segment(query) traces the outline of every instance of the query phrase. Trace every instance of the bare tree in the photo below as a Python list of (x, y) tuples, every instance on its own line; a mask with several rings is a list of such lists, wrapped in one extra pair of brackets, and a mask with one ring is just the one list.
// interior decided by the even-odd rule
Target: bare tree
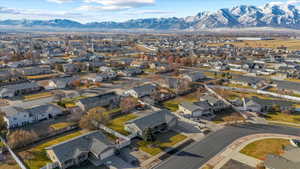
[(8, 136), (8, 141), (9, 145), (13, 148), (20, 147), (24, 146), (38, 139), (38, 135), (33, 131), (20, 130), (16, 130)]
[(129, 97), (122, 98), (120, 103), (120, 107), (123, 112), (126, 113), (127, 113), (131, 110), (135, 108), (138, 104), (138, 103), (137, 99), (134, 98), (129, 96)]
[(109, 117), (102, 112), (94, 111), (93, 112), (89, 112), (89, 113), (83, 116), (79, 122), (79, 126), (84, 129), (90, 130), (94, 130), (98, 129), (100, 124), (107, 124), (109, 120)]

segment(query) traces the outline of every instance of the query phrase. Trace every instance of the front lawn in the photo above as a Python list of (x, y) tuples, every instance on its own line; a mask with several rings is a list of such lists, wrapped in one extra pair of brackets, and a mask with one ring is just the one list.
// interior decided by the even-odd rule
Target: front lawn
[(40, 93), (31, 95), (24, 96), (24, 98), (26, 101), (35, 100), (43, 98), (45, 98), (53, 96), (54, 95), (50, 92), (44, 92)]
[(180, 96), (174, 99), (164, 102), (163, 105), (164, 107), (172, 111), (172, 112), (176, 112), (178, 109), (178, 105), (183, 102), (195, 102), (199, 101), (199, 98), (197, 96), (197, 92), (195, 92), (184, 96)]
[(126, 122), (134, 119), (138, 117), (137, 115), (133, 114), (128, 114), (111, 120), (107, 126), (107, 127), (112, 129), (124, 135), (129, 135), (130, 133), (126, 131), (125, 132), (124, 126)]
[(140, 150), (145, 152), (153, 156), (158, 154), (168, 148), (170, 148), (180, 142), (181, 142), (187, 138), (187, 137), (181, 134), (177, 133), (173, 131), (168, 131), (170, 132), (160, 134), (156, 136), (157, 140), (154, 142), (147, 142), (142, 140), (137, 143)]
[(28, 150), (19, 153), (19, 154), (22, 158), (29, 169), (39, 169), (44, 166), (48, 163), (52, 162), (51, 161), (47, 156), (45, 149), (46, 148), (53, 145), (66, 141), (73, 138), (81, 135), (85, 133), (86, 131), (81, 130), (61, 137), (56, 138), (50, 141), (48, 141), (32, 148)]
[(279, 154), (283, 153), (283, 147), (290, 144), (289, 140), (283, 139), (262, 139), (264, 140), (259, 140), (249, 144), (240, 151), (242, 153), (249, 156), (262, 160), (264, 160), (267, 155), (272, 154), (281, 155)]
[(58, 122), (60, 123), (56, 123), (49, 126), (55, 130), (58, 130), (66, 128), (74, 124), (75, 123), (65, 122)]
[(229, 109), (228, 110), (220, 111), (219, 113), (215, 113), (216, 117), (213, 119), (212, 120), (213, 122), (218, 124), (220, 123), (229, 122), (233, 122), (245, 120), (244, 119), (239, 113), (234, 111), (235, 110)]
[(286, 122), (291, 123), (300, 124), (300, 114), (299, 112), (297, 113), (288, 114), (284, 113), (276, 112), (278, 113), (269, 113), (266, 115), (265, 116), (267, 120), (273, 121)]

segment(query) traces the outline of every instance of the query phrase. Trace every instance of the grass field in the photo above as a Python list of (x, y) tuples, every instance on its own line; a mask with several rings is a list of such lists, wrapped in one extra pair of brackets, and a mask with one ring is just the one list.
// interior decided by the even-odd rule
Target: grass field
[(190, 94), (189, 94), (185, 96), (180, 96), (174, 99), (164, 102), (163, 105), (164, 107), (174, 112), (178, 110), (178, 104), (182, 103), (183, 102), (195, 102), (199, 101), (199, 98), (197, 98), (197, 93), (195, 92)]
[(137, 115), (132, 114), (129, 114), (122, 116), (114, 119), (110, 121), (110, 123), (106, 126), (124, 135), (128, 135), (131, 134), (124, 130), (124, 125), (127, 121), (132, 120), (138, 117)]
[(277, 39), (279, 40), (270, 40), (252, 41), (235, 42), (225, 43), (217, 43), (206, 44), (209, 46), (222, 46), (225, 44), (232, 44), (238, 47), (245, 47), (262, 48), (271, 48), (276, 49), (276, 48), (284, 46), (291, 50), (299, 50), (300, 48), (300, 40), (281, 40)]
[(166, 133), (161, 134), (156, 137), (158, 139), (153, 143), (151, 143), (143, 141), (139, 141), (138, 144), (140, 150), (145, 152), (153, 156), (158, 154), (166, 149), (171, 147), (182, 141), (186, 139), (187, 137), (181, 134), (171, 131)]
[(300, 124), (300, 113), (287, 114), (279, 112), (277, 113), (270, 113), (266, 115), (266, 119), (268, 120), (275, 121), (286, 122), (291, 123)]
[(242, 149), (240, 152), (244, 154), (258, 159), (263, 160), (265, 159), (266, 155), (270, 154), (274, 154), (279, 155), (282, 153), (283, 153), (283, 146), (290, 145), (289, 140), (283, 139), (262, 139), (264, 140), (259, 140), (252, 143), (251, 143)]
[[(45, 149), (45, 148), (62, 142), (73, 138), (81, 135), (85, 133), (86, 131), (81, 130), (64, 136), (62, 137), (56, 138), (50, 141), (48, 141), (44, 143), (30, 149), (23, 152), (20, 152), (19, 154), (22, 158), (29, 169), (39, 169), (51, 161), (47, 156)], [(26, 159), (28, 158), (28, 154), (30, 154), (30, 159)]]

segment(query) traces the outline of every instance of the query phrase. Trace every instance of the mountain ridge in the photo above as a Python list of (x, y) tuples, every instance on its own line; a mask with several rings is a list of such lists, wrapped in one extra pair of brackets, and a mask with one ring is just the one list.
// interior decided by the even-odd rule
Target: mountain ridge
[(106, 21), (104, 22), (92, 22), (84, 24), (79, 22), (67, 19), (39, 20), (4, 20), (0, 21), (0, 26), (19, 26), (32, 28), (37, 27), (71, 28), (100, 29), (142, 29), (165, 30), (196, 30), (216, 28), (234, 28), (257, 27), (287, 28), (300, 29), (300, 9), (293, 5), (283, 4), (281, 5), (269, 3), (262, 7), (258, 7), (251, 5), (242, 5), (231, 8), (223, 8), (213, 12), (206, 11), (200, 12), (196, 15), (183, 18), (172, 17), (168, 18), (155, 18), (133, 19), (123, 22)]

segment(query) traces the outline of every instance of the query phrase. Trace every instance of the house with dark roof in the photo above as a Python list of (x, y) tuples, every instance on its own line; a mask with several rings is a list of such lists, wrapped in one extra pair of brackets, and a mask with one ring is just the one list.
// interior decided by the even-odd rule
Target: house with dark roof
[(110, 92), (106, 93), (100, 94), (99, 95), (91, 97), (84, 98), (79, 100), (76, 104), (84, 111), (87, 111), (93, 108), (98, 107), (108, 107), (113, 108), (119, 105), (120, 100), (120, 96), (118, 95), (114, 92)]
[(266, 160), (264, 162), (266, 169), (300, 169), (300, 148), (296, 147), (291, 147), (287, 149), (285, 147), (285, 150), (283, 154), (279, 156), (278, 155), (274, 155), (272, 154), (267, 156)]
[(46, 148), (47, 155), (53, 162), (58, 164), (60, 168), (64, 169), (76, 165), (78, 165), (86, 160), (93, 161), (97, 160), (97, 165), (103, 164), (104, 160), (114, 155), (116, 149), (114, 144), (110, 142), (110, 141), (104, 134), (99, 131), (95, 131), (88, 133), (63, 142)]
[(17, 96), (26, 95), (24, 94), (29, 94), (31, 93), (40, 91), (44, 89), (43, 87), (34, 82), (24, 82), (26, 83), (21, 83), (10, 85), (4, 86), (0, 88), (0, 97), (3, 98), (7, 98)]
[(153, 133), (166, 131), (170, 130), (177, 125), (177, 121), (178, 121), (177, 117), (167, 110), (160, 110), (145, 115), (141, 117), (134, 119), (130, 121), (126, 122), (125, 126), (125, 130), (131, 133), (141, 137), (143, 136), (144, 132), (147, 128), (150, 128), (155, 132)]

